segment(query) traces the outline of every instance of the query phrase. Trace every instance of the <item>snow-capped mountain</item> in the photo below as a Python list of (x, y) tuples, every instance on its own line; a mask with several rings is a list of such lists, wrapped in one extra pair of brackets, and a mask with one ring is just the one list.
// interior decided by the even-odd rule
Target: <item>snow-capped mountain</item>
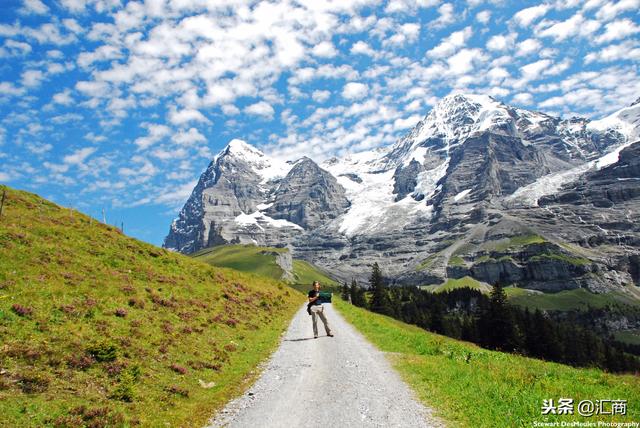
[[(601, 170), (615, 166), (621, 153), (628, 153), (640, 134), (640, 104), (636, 103), (596, 122), (581, 118), (564, 120), (534, 111), (513, 108), (485, 95), (455, 95), (445, 97), (405, 136), (389, 147), (328, 160), (320, 165), (307, 158), (286, 162), (275, 160), (245, 142), (234, 140), (214, 158), (171, 228), (163, 246), (188, 254), (209, 246), (231, 242), (289, 246), (295, 254), (324, 267), (343, 278), (366, 275), (366, 265), (377, 260), (391, 276), (406, 284), (439, 281), (446, 277), (469, 275), (490, 282), (501, 276), (524, 282), (533, 288), (569, 288), (584, 286), (596, 289), (611, 281), (609, 273), (600, 277), (575, 266), (556, 266), (561, 261), (584, 259), (600, 270), (606, 263), (596, 249), (582, 250), (581, 241), (605, 232), (595, 229), (571, 228), (575, 205), (557, 206), (558, 218), (544, 217), (555, 209), (553, 195)], [(539, 270), (521, 248), (502, 255), (501, 263), (486, 263), (500, 254), (492, 252), (501, 240), (532, 235), (544, 243), (536, 254), (553, 254)], [(633, 282), (633, 262), (624, 262), (614, 284)], [(635, 196), (621, 201), (630, 216), (639, 213)], [(575, 230), (576, 236), (557, 240), (553, 227)], [(612, 213), (597, 213), (602, 218), (612, 219)], [(583, 214), (578, 219), (597, 218)], [(624, 177), (630, 184), (633, 177)]]

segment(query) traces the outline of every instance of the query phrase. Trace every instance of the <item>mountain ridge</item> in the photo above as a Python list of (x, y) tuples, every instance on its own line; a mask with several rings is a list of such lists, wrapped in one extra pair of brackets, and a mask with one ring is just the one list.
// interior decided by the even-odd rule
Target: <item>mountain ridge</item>
[[(557, 207), (561, 220), (546, 218), (538, 210), (548, 211), (552, 208), (536, 206), (539, 199), (577, 181), (589, 171), (602, 169), (617, 162), (617, 155), (635, 142), (639, 136), (640, 106), (632, 105), (597, 121), (581, 118), (561, 119), (543, 113), (511, 107), (488, 96), (455, 94), (444, 98), (408, 133), (390, 146), (339, 158), (333, 157), (319, 164), (308, 158), (296, 162), (266, 161), (269, 157), (246, 143), (235, 140), (212, 161), (177, 219), (173, 223), (163, 246), (186, 253), (223, 242), (288, 246), (295, 255), (329, 270), (341, 279), (364, 278), (368, 263), (379, 261), (392, 281), (413, 284), (442, 282), (457, 272), (447, 266), (455, 252), (469, 269), (487, 252), (481, 246), (486, 241), (535, 234), (550, 234), (550, 224), (567, 221), (574, 231), (572, 206)], [(544, 280), (552, 284), (551, 290), (585, 286), (593, 291), (634, 283), (626, 270), (611, 285), (590, 270), (579, 274), (581, 280), (563, 285), (564, 275), (554, 279), (542, 277), (525, 285), (544, 289)], [(433, 254), (441, 254), (444, 265), (427, 269), (417, 269), (425, 259)], [(297, 181), (295, 190), (282, 191), (297, 175), (305, 176), (307, 181)], [(572, 258), (577, 255), (556, 245), (552, 252)], [(495, 266), (509, 281), (522, 280), (522, 276), (510, 277), (504, 266)], [(257, 170), (272, 172), (268, 175), (256, 173), (256, 157), (266, 164)], [(637, 202), (633, 196), (626, 209), (637, 213)], [(216, 173), (226, 179), (208, 187)], [(594, 262), (604, 273), (613, 266)], [(592, 238), (577, 236), (572, 244)], [(325, 185), (312, 188), (320, 179)], [(610, 217), (615, 214), (598, 213)]]

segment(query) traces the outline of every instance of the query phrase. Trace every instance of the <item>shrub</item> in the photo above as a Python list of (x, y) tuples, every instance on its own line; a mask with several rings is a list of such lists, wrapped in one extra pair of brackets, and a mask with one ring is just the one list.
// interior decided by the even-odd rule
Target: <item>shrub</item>
[(82, 370), (84, 370), (90, 367), (95, 363), (95, 359), (90, 355), (84, 354), (79, 355), (73, 355), (68, 358), (67, 363), (70, 367)]
[(187, 369), (184, 367), (174, 363), (170, 367), (173, 371), (182, 375), (186, 374), (187, 373)]
[(127, 316), (127, 312), (126, 309), (122, 308), (117, 308), (115, 311), (115, 316), (124, 318), (125, 317)]
[(135, 376), (132, 372), (128, 370), (123, 370), (119, 377), (118, 383), (112, 392), (110, 398), (121, 401), (128, 402), (132, 402), (135, 397), (134, 387), (136, 380)]
[(182, 396), (183, 397), (189, 397), (189, 392), (187, 389), (174, 385), (172, 386), (167, 388), (167, 391), (173, 394)]
[(108, 342), (99, 342), (90, 346), (87, 350), (88, 354), (94, 358), (99, 362), (105, 362), (114, 361), (117, 357), (118, 350), (116, 345), (112, 343)]
[(12, 311), (16, 314), (23, 317), (28, 317), (33, 314), (33, 309), (29, 307), (23, 306), (19, 304), (13, 304), (12, 307)]
[(31, 372), (20, 375), (18, 379), (18, 384), (23, 392), (28, 394), (35, 393), (41, 393), (47, 390), (49, 385), (50, 381), (46, 376), (40, 373), (35, 372)]

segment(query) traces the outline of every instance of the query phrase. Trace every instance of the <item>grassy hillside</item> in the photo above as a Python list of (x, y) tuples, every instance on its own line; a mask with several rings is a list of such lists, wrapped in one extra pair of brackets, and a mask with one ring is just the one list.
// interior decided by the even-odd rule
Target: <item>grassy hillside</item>
[(72, 210), (61, 208), (30, 193), (8, 189), (0, 226), (0, 426), (201, 426), (230, 398), (240, 393), (257, 374), (255, 368), (276, 346), (281, 333), (304, 298), (280, 282), (211, 266), (124, 236), (119, 231)]
[(229, 268), (244, 272), (247, 272), (275, 279), (280, 279), (284, 272), (276, 262), (276, 257), (269, 253), (282, 253), (288, 251), (283, 248), (262, 247), (250, 245), (224, 245), (202, 250), (193, 254), (192, 257), (198, 260), (209, 264), (213, 266)]
[[(447, 338), (347, 304), (337, 299), (334, 305), (342, 315), (380, 349), (388, 353), (394, 366), (423, 402), (437, 410), (437, 414), (454, 426), (470, 427), (523, 426), (533, 426), (534, 422), (555, 421), (559, 422), (640, 421), (640, 377), (631, 375), (612, 375), (596, 369), (580, 369), (515, 355), (486, 350), (470, 343)], [(582, 400), (602, 400), (621, 399), (627, 400), (627, 415), (582, 417), (577, 414), (577, 404)], [(553, 399), (555, 403), (560, 398), (573, 398), (577, 415), (556, 415), (542, 416), (541, 411), (543, 400)]]
[(492, 287), (484, 283), (480, 282), (470, 277), (466, 276), (460, 279), (456, 279), (450, 278), (445, 282), (441, 284), (437, 284), (425, 286), (422, 287), (424, 290), (436, 293), (441, 292), (450, 291), (459, 288), (467, 288), (476, 289), (484, 293), (490, 293)]
[[(231, 268), (269, 277), (275, 279), (280, 279), (284, 272), (277, 263), (275, 253), (288, 252), (286, 248), (265, 247), (250, 245), (224, 245), (202, 250), (193, 254), (194, 258), (214, 266)], [(330, 286), (336, 285), (336, 281), (324, 273), (318, 268), (305, 261), (293, 259), (293, 280), (289, 281), (290, 285), (299, 286), (294, 288), (307, 289), (314, 280), (320, 281), (323, 285)]]

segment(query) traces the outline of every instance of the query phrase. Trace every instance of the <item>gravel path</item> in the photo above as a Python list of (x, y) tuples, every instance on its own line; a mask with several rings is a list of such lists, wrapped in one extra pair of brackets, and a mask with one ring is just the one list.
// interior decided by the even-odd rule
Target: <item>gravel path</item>
[(304, 426), (319, 427), (360, 427), (365, 426), (388, 427), (442, 427), (443, 423), (431, 415), (431, 410), (420, 404), (392, 368), (382, 352), (375, 348), (336, 312), (330, 304), (325, 304), (324, 310), (334, 334), (333, 338), (325, 336), (322, 324), (318, 319), (318, 324), (321, 335), (318, 339), (313, 339), (311, 319), (306, 312), (306, 305), (296, 314), (283, 338), (281, 345), (268, 362), (261, 377), (243, 396), (230, 402), (210, 423), (209, 427), (284, 427), (291, 428)]

